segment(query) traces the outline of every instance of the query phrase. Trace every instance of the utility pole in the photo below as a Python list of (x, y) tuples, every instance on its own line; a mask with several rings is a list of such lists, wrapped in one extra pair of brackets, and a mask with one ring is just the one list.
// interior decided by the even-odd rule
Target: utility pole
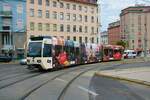
[(145, 22), (144, 26), (145, 28), (144, 41), (144, 57), (148, 56), (147, 55), (147, 14), (145, 14)]

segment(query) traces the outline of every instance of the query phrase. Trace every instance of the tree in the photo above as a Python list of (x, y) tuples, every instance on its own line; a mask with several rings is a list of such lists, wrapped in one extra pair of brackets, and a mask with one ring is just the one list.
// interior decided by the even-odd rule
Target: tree
[(115, 44), (123, 46), (125, 49), (127, 46), (127, 42), (120, 40), (122, 41), (119, 41)]

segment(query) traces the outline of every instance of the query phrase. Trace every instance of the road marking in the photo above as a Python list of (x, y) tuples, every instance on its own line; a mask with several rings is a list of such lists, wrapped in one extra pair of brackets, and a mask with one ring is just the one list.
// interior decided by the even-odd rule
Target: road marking
[(56, 80), (66, 83), (67, 83), (67, 81), (59, 78), (56, 78)]
[(91, 94), (95, 96), (100, 95), (88, 89), (81, 86), (78, 86), (78, 88), (82, 90)]

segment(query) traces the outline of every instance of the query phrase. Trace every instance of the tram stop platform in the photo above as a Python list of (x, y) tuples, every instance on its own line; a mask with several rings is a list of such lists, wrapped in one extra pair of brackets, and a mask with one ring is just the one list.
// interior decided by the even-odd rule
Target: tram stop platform
[(105, 77), (117, 80), (127, 81), (139, 84), (144, 85), (150, 86), (150, 67), (139, 67), (141, 68), (137, 68), (121, 69), (109, 70), (96, 72), (96, 75), (103, 77)]

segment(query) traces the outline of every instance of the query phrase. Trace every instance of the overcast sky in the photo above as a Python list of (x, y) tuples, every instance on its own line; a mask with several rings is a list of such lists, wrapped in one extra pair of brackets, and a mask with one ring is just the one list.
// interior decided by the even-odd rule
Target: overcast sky
[[(150, 3), (143, 2), (145, 1), (143, 0), (99, 0), (99, 2), (101, 6), (101, 22), (102, 28), (101, 26), (101, 31), (107, 30), (108, 24), (115, 21), (119, 20), (119, 15), (122, 9), (126, 8), (126, 7), (135, 5), (136, 1), (138, 4), (146, 4), (146, 5), (150, 4)], [(149, 1), (150, 1), (150, 0), (146, 0)]]

